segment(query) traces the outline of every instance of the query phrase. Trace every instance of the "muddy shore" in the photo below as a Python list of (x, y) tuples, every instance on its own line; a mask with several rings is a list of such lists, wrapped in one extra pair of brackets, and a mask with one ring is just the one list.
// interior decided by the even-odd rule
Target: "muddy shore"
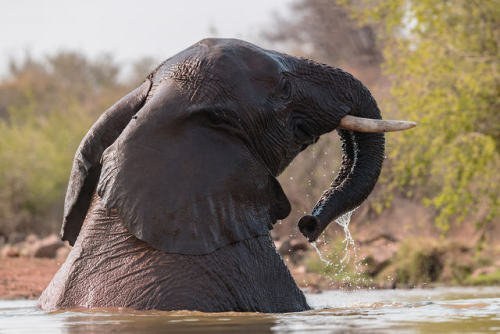
[(17, 258), (0, 258), (0, 299), (34, 299), (38, 298), (62, 263), (59, 259), (43, 259), (19, 257)]

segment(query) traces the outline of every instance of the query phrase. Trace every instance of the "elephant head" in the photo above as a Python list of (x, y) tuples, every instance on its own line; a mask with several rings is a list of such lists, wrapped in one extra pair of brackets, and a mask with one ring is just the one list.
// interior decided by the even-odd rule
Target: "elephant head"
[(276, 178), (303, 149), (317, 141), (322, 134), (338, 129), (343, 145), (343, 161), (339, 174), (317, 203), (311, 214), (300, 218), (299, 229), (311, 241), (315, 240), (332, 220), (358, 206), (369, 194), (377, 181), (384, 157), (384, 136), (381, 132), (412, 126), (381, 121), (379, 108), (367, 88), (351, 75), (339, 69), (312, 61), (264, 49), (243, 41), (231, 39), (205, 39), (161, 63), (142, 85), (121, 100), (102, 115), (83, 140), (76, 154), (66, 197), (62, 237), (74, 244), (95, 189), (107, 209), (116, 211), (131, 233), (158, 249), (169, 252), (189, 254), (204, 254), (230, 243), (266, 234), (276, 221), (286, 217), (290, 211), (290, 205)]

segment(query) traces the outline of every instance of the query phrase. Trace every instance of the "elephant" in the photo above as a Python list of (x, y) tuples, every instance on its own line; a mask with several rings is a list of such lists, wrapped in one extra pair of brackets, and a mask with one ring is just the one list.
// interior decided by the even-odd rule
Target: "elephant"
[(315, 241), (331, 221), (360, 205), (372, 190), (380, 173), (384, 157), (384, 131), (401, 130), (413, 126), (411, 122), (381, 120), (380, 110), (368, 89), (352, 75), (332, 66), (262, 48), (242, 40), (209, 38), (202, 40), (163, 62), (136, 88), (103, 113), (84, 137), (75, 155), (65, 199), (61, 234), (73, 247), (66, 260), (39, 299), (40, 308), (48, 310), (76, 308), (124, 307), (142, 310), (194, 310), (208, 312), (245, 311), (278, 313), (309, 310), (307, 302), (277, 251), (270, 236), (270, 231), (278, 220), (286, 218), (292, 207), (276, 178), (300, 152), (317, 141), (321, 135), (338, 130), (342, 142), (343, 156), (340, 172), (309, 215), (302, 217), (298, 223), (299, 230), (311, 241)]

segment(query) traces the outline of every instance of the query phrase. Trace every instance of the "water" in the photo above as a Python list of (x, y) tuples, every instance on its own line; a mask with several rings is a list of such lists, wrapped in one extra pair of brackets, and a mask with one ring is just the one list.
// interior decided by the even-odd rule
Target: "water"
[(341, 260), (340, 263), (348, 262), (349, 260), (349, 246), (351, 246), (354, 250), (354, 245), (355, 243), (349, 230), (349, 225), (353, 212), (357, 209), (353, 209), (353, 210), (348, 212), (341, 216), (336, 219), (335, 222), (339, 225), (343, 227), (345, 235), (344, 244), (345, 242), (344, 256)]
[(349, 230), (349, 225), (353, 212), (357, 209), (353, 209), (355, 210), (350, 211), (339, 217), (335, 220), (336, 223), (344, 228), (345, 237), (344, 242), (348, 245), (354, 245), (354, 239), (353, 239)]
[(327, 265), (327, 266), (331, 266), (332, 264), (331, 262), (324, 258), (322, 254), (318, 248), (316, 242), (311, 242), (311, 244), (315, 250), (319, 257), (320, 261), (321, 261)]
[[(341, 266), (342, 265), (350, 260), (349, 255), (350, 254), (349, 250), (349, 246), (351, 246), (355, 253), (355, 249), (354, 247), (355, 243), (349, 230), (349, 225), (353, 212), (357, 209), (355, 209), (337, 218), (335, 221), (337, 224), (343, 227), (345, 235), (345, 239), (342, 241), (345, 243), (344, 256), (340, 261)], [(324, 258), (316, 243), (317, 242), (311, 242), (311, 244), (315, 250), (318, 255), (320, 260), (328, 266), (334, 265), (331, 262)]]
[(354, 333), (500, 333), (500, 287), (495, 288), (449, 288), (402, 290), (366, 290), (352, 292), (330, 291), (320, 294), (306, 295), (310, 304), (316, 310), (306, 312), (283, 314), (231, 313), (170, 312), (148, 311), (141, 312), (129, 310), (112, 309), (89, 311), (80, 310), (50, 313), (36, 309), (36, 302), (24, 300), (0, 301), (0, 333), (159, 333), (163, 332), (176, 333)]

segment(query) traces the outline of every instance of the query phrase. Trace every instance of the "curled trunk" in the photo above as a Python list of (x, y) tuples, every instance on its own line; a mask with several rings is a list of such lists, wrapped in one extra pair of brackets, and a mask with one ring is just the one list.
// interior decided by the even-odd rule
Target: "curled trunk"
[[(312, 211), (311, 215), (303, 216), (299, 221), (299, 230), (307, 237), (310, 242), (315, 241), (331, 221), (359, 206), (367, 197), (373, 189), (380, 174), (384, 158), (385, 139), (383, 133), (364, 133), (345, 130), (338, 130), (343, 144), (343, 157), (341, 169), (337, 177), (331, 185), (323, 194)], [(381, 119), (380, 112), (376, 104), (372, 104), (370, 108), (363, 114), (359, 116), (375, 119)]]

